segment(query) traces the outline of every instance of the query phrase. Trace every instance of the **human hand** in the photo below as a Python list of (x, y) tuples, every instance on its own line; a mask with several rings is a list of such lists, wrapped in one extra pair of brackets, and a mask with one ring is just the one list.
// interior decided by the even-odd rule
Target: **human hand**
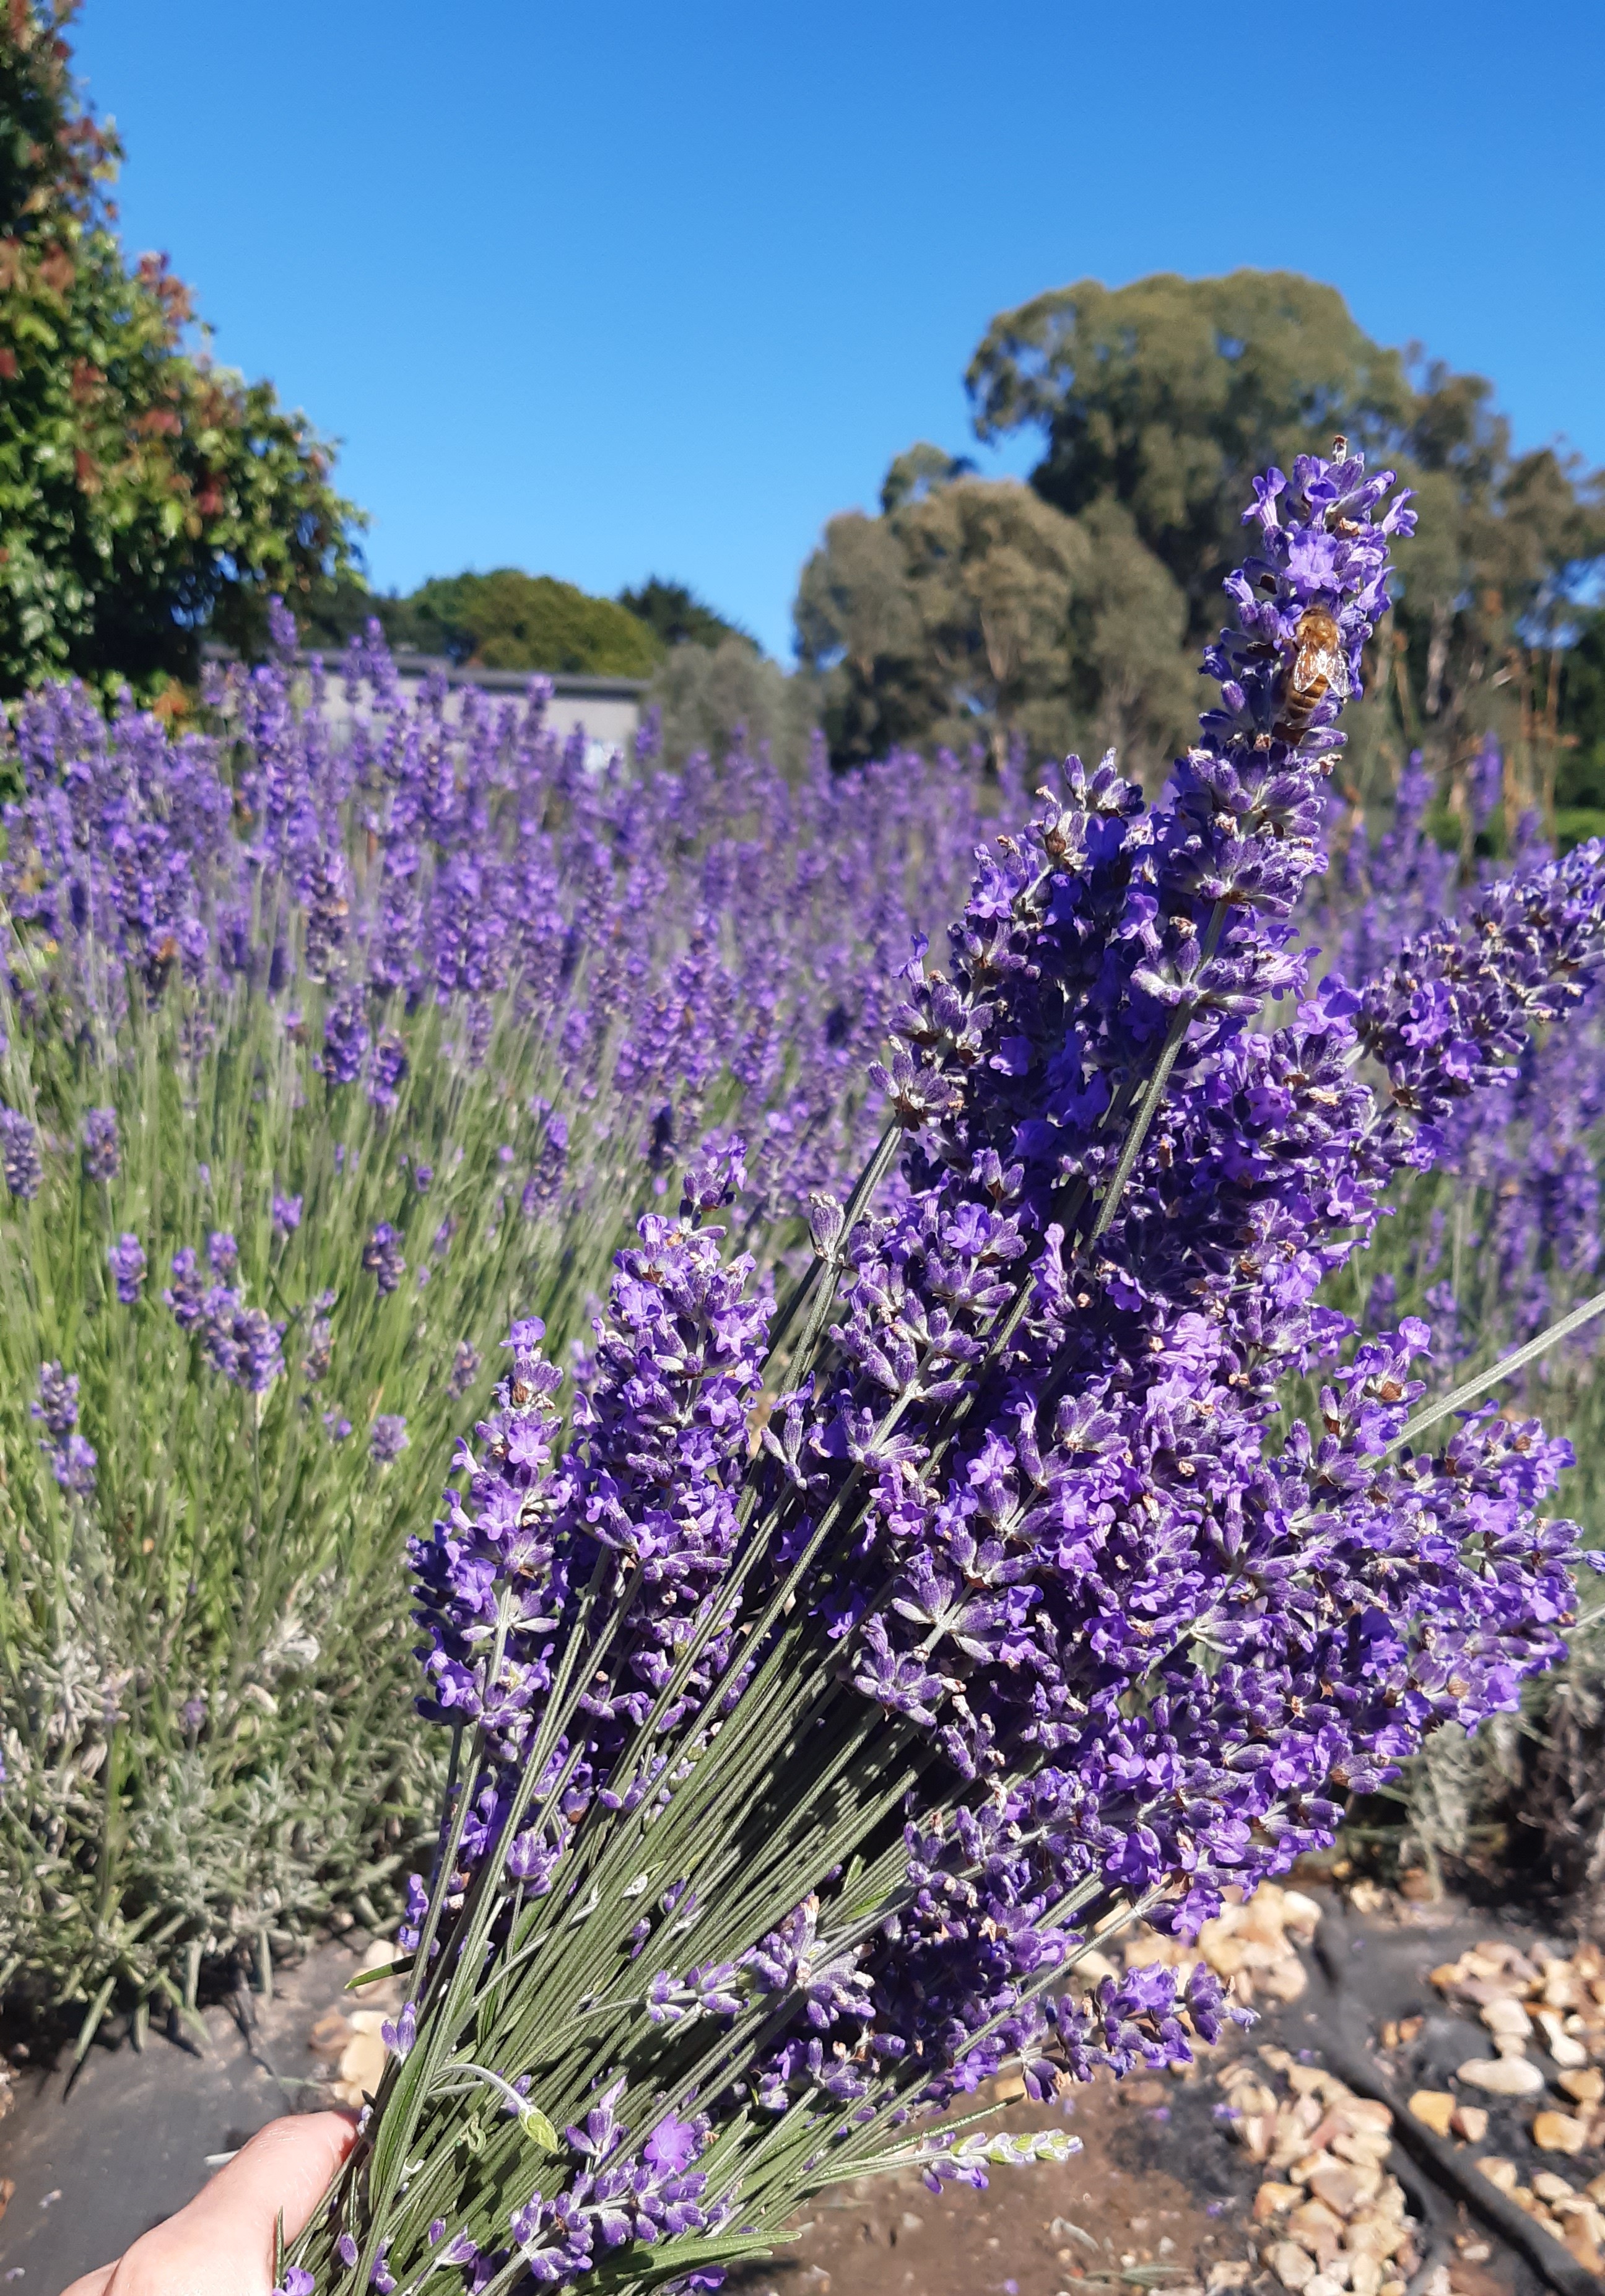
[(275, 2224), (282, 2210), (286, 2241), (299, 2234), (355, 2139), (354, 2124), (339, 2113), (326, 2112), (277, 2120), (258, 2131), (184, 2209), (135, 2242), (120, 2259), (78, 2279), (63, 2296), (271, 2296)]

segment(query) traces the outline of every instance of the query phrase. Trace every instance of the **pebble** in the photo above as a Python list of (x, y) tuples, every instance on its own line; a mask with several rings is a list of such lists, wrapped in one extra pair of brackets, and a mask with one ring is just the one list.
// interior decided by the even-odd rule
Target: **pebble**
[(1573, 2071), (1587, 2065), (1589, 2053), (1584, 2044), (1565, 2030), (1559, 2013), (1552, 2010), (1542, 2010), (1539, 2013), (1539, 2021), (1543, 2028), (1549, 2054), (1559, 2067)]
[(1489, 2120), (1488, 2111), (1482, 2107), (1466, 2104), (1457, 2104), (1451, 2124), (1454, 2134), (1465, 2141), (1473, 2144), (1480, 2144), (1486, 2136)]
[(1482, 2021), (1494, 2035), (1514, 2035), (1525, 2038), (1532, 2033), (1532, 2021), (1519, 2001), (1508, 1996), (1496, 1998), (1484, 2005), (1481, 2012)]
[(1374, 2170), (1369, 2175), (1361, 2169), (1334, 2161), (1312, 2169), (1306, 2179), (1311, 2192), (1339, 2218), (1345, 2219), (1355, 2213), (1363, 2202), (1374, 2197), (1381, 2180)]
[(1454, 2096), (1449, 2093), (1419, 2089), (1409, 2098), (1409, 2109), (1412, 2114), (1440, 2137), (1447, 2137), (1456, 2108)]
[(1471, 2060), (1461, 2064), (1457, 2070), (1457, 2079), (1492, 2094), (1508, 2096), (1524, 2096), (1540, 2094), (1546, 2085), (1542, 2071), (1525, 2058), (1502, 2057), (1493, 2059)]
[(1588, 2126), (1584, 2120), (1554, 2110), (1545, 2110), (1536, 2113), (1532, 2127), (1532, 2140), (1541, 2150), (1575, 2154), (1584, 2150), (1588, 2138)]
[(384, 2021), (379, 2012), (364, 2010), (351, 2013), (348, 2018), (353, 2032), (340, 2058), (332, 2094), (340, 2103), (359, 2107), (367, 2096), (376, 2093), (384, 2071), (388, 2054), (380, 2029)]
[(1316, 2276), (1316, 2263), (1302, 2246), (1290, 2240), (1282, 2240), (1271, 2246), (1265, 2260), (1286, 2290), (1296, 2292), (1304, 2290)]
[(1605, 2096), (1605, 2078), (1598, 2069), (1591, 2067), (1582, 2070), (1568, 2070), (1558, 2076), (1557, 2086), (1575, 2102), (1586, 2105), (1599, 2104)]

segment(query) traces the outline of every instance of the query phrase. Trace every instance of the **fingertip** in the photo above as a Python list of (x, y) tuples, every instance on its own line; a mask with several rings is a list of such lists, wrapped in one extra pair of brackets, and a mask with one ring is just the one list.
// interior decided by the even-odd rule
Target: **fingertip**
[(226, 2210), (232, 2218), (254, 2218), (270, 2230), (282, 2210), (287, 2241), (299, 2235), (356, 2140), (354, 2121), (335, 2111), (283, 2117), (258, 2131), (197, 2198), (196, 2209)]

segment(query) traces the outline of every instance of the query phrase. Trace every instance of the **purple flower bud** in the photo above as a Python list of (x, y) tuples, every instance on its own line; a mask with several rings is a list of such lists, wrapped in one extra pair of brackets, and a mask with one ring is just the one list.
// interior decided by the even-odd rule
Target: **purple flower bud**
[(125, 1231), (117, 1241), (108, 1248), (107, 1258), (112, 1275), (119, 1300), (124, 1305), (133, 1305), (139, 1300), (147, 1266), (146, 1256), (137, 1236)]
[(364, 1267), (374, 1275), (379, 1293), (385, 1297), (397, 1289), (407, 1265), (402, 1255), (400, 1234), (389, 1221), (381, 1221), (375, 1227), (363, 1250), (362, 1262)]
[(108, 1183), (117, 1177), (120, 1167), (117, 1118), (114, 1110), (97, 1107), (87, 1111), (83, 1125), (83, 1166), (86, 1177), (92, 1182)]
[(37, 1196), (43, 1182), (43, 1164), (37, 1132), (26, 1117), (10, 1109), (0, 1108), (0, 1165), (12, 1196), (28, 1201)]
[(382, 1465), (393, 1462), (409, 1445), (405, 1417), (398, 1414), (378, 1414), (373, 1423), (370, 1447), (371, 1456), (375, 1463)]

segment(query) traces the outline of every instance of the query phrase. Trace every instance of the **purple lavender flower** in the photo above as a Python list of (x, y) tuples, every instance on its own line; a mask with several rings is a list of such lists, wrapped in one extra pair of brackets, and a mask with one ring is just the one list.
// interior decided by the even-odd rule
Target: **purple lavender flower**
[(396, 1106), (401, 1084), (408, 1072), (408, 1060), (402, 1039), (392, 1031), (387, 1031), (374, 1046), (370, 1070), (367, 1098), (377, 1107), (389, 1111)]
[[(411, 1546), (430, 1649), (427, 1713), (481, 1718), (500, 1759), (515, 1767), (536, 1716), (545, 1674), (537, 1622), (508, 1636), (503, 1677), (487, 1681), (481, 1624), (493, 1613), (497, 1572), (512, 1568), (558, 1613), (607, 1551), (642, 1564), (617, 1687), (586, 1693), (590, 1749), (565, 1804), (565, 1827), (577, 1820), (618, 1752), (652, 1707), (653, 1694), (726, 1566), (738, 1536), (734, 1496), (747, 1459), (746, 1410), (757, 1391), (770, 1304), (744, 1297), (752, 1262), (719, 1263), (720, 1229), (644, 1218), (636, 1248), (619, 1254), (607, 1314), (598, 1321), (597, 1372), (590, 1394), (576, 1398), (574, 1439), (561, 1464), (552, 1463), (558, 1372), (539, 1353), (543, 1327), (536, 1318), (512, 1326), (511, 1374), (497, 1387), (497, 1408), (478, 1431), (487, 1455), (430, 1540)], [(713, 1634), (679, 1696), (666, 1707), (666, 1728), (693, 1711), (730, 1650), (727, 1630)], [(501, 1789), (495, 1786), (466, 1847), (473, 1857), (495, 1833)], [(513, 1852), (548, 1872), (561, 1840), (520, 1842)]]
[(272, 1322), (262, 1309), (246, 1306), (236, 1290), (221, 1283), (209, 1288), (201, 1303), (200, 1327), (209, 1361), (221, 1375), (253, 1394), (265, 1393), (283, 1368), (282, 1344), (285, 1325)]
[(400, 1234), (389, 1221), (381, 1221), (374, 1228), (363, 1250), (362, 1261), (364, 1267), (374, 1275), (377, 1289), (381, 1296), (388, 1296), (398, 1288), (407, 1264), (402, 1256)]
[(78, 1424), (79, 1382), (76, 1375), (65, 1374), (58, 1362), (45, 1363), (40, 1371), (38, 1399), (30, 1406), (30, 1415), (42, 1422), (49, 1437), (57, 1443), (64, 1441)]
[(225, 1377), (233, 1380), (239, 1372), (239, 1352), (235, 1334), (235, 1322), (242, 1305), (238, 1292), (225, 1284), (209, 1286), (201, 1299), (200, 1326), (208, 1355), (214, 1368)]
[(355, 1083), (359, 1078), (372, 1042), (360, 995), (353, 990), (335, 999), (328, 1010), (324, 1023), (323, 1064), (325, 1074), (332, 1084), (344, 1086)]
[(327, 1375), (332, 1365), (333, 1347), (333, 1331), (329, 1311), (335, 1304), (333, 1293), (324, 1292), (315, 1303), (315, 1311), (307, 1325), (307, 1345), (302, 1364), (303, 1377), (315, 1385)]
[(1503, 760), (1499, 743), (1492, 733), (1485, 735), (1468, 772), (1467, 791), (1473, 832), (1481, 832), (1503, 799)]
[(269, 640), (274, 649), (283, 656), (293, 657), (298, 644), (299, 632), (295, 616), (285, 605), (281, 596), (274, 594), (269, 597), (266, 610)]
[(0, 1108), (0, 1162), (9, 1191), (13, 1197), (26, 1201), (37, 1197), (43, 1182), (43, 1164), (37, 1131), (26, 1117), (10, 1109)]
[(134, 1305), (139, 1300), (147, 1267), (146, 1256), (137, 1236), (125, 1231), (115, 1242), (108, 1248), (107, 1258), (112, 1275), (119, 1300), (124, 1305)]
[(481, 1354), (468, 1340), (462, 1340), (457, 1346), (448, 1382), (449, 1392), (455, 1398), (465, 1394), (478, 1378), (482, 1361)]
[(75, 1432), (53, 1454), (52, 1459), (53, 1470), (59, 1484), (64, 1488), (84, 1496), (91, 1495), (95, 1488), (98, 1455), (86, 1439)]
[(370, 1446), (371, 1456), (375, 1463), (382, 1465), (393, 1462), (409, 1445), (405, 1419), (401, 1414), (381, 1414), (376, 1416), (373, 1423)]
[(205, 1310), (205, 1289), (198, 1270), (196, 1254), (192, 1248), (185, 1247), (174, 1254), (171, 1265), (172, 1284), (163, 1291), (163, 1300), (184, 1331), (192, 1332), (201, 1323)]
[(83, 1129), (83, 1167), (86, 1177), (92, 1182), (108, 1183), (116, 1178), (120, 1168), (118, 1126), (115, 1111), (109, 1108), (91, 1109), (85, 1117)]
[(272, 1199), (271, 1218), (274, 1234), (284, 1237), (296, 1231), (301, 1224), (303, 1200), (301, 1194), (291, 1195), (275, 1192)]
[(225, 1282), (237, 1273), (239, 1263), (239, 1249), (237, 1242), (231, 1232), (211, 1231), (208, 1243), (208, 1262), (213, 1275), (221, 1282)]
[(251, 1307), (235, 1310), (233, 1331), (236, 1365), (233, 1376), (238, 1383), (253, 1394), (264, 1393), (283, 1369), (282, 1349), (284, 1324), (272, 1322), (262, 1308)]
[(386, 2021), (381, 2027), (381, 2037), (388, 2050), (399, 2058), (405, 2059), (414, 2044), (416, 2037), (416, 2012), (414, 2005), (409, 2001), (395, 2021)]
[(65, 1374), (59, 1363), (45, 1363), (40, 1370), (38, 1399), (29, 1406), (31, 1415), (44, 1424), (46, 1438), (40, 1446), (49, 1461), (56, 1481), (64, 1489), (86, 1497), (94, 1488), (98, 1455), (78, 1431), (79, 1383), (76, 1375)]
[(701, 2148), (696, 2126), (669, 2114), (659, 2122), (643, 2147), (643, 2158), (651, 2169), (661, 2175), (680, 2175), (689, 2167)]

